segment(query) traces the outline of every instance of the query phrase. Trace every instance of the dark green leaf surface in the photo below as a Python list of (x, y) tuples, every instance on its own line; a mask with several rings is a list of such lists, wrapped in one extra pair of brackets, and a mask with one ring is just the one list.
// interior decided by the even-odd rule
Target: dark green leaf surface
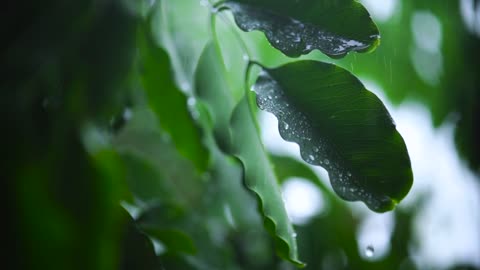
[(353, 201), (360, 200), (366, 203), (368, 207), (375, 211), (382, 212), (392, 209), (408, 192), (413, 182), (413, 177), (409, 157), (405, 144), (387, 110), (376, 96), (365, 89), (361, 82), (347, 71), (331, 64), (313, 61), (300, 61), (272, 69), (265, 69), (253, 87), (257, 94), (257, 103), (260, 108), (272, 113), (279, 119), (279, 130), (282, 138), (299, 144), (302, 158), (310, 164), (319, 165), (328, 170), (332, 185), (336, 193), (345, 200)]
[(232, 11), (238, 26), (245, 31), (259, 30), (265, 33), (266, 37), (273, 46), (289, 56), (297, 56), (308, 53), (316, 48), (331, 57), (341, 57), (351, 51), (365, 51), (372, 50), (379, 44), (379, 32), (367, 11), (358, 1), (348, 0), (300, 0), (296, 1), (288, 0), (228, 0), (223, 5)]
[(162, 128), (170, 134), (177, 148), (182, 155), (192, 160), (198, 170), (202, 172), (205, 171), (208, 164), (208, 153), (201, 141), (200, 132), (193, 119), (187, 106), (187, 97), (175, 86), (170, 70), (170, 62), (167, 54), (153, 41), (149, 28), (145, 26), (139, 34), (139, 42), (141, 62), (141, 82), (147, 94), (149, 105), (156, 114)]
[[(244, 168), (244, 181), (248, 188), (254, 192), (258, 200), (266, 229), (275, 238), (277, 253), (282, 257), (298, 265), (303, 265), (298, 259), (297, 245), (292, 226), (287, 215), (276, 178), (260, 140), (255, 124), (248, 107), (247, 98), (243, 97), (239, 104), (235, 102), (227, 83), (221, 82), (225, 71), (221, 63), (222, 59), (211, 43), (205, 49), (201, 57), (196, 74), (196, 92), (199, 98), (199, 102), (205, 104), (211, 115), (213, 122), (213, 130), (221, 136), (216, 136), (217, 143), (224, 146), (224, 150), (240, 159)], [(216, 80), (209, 79), (216, 78)]]

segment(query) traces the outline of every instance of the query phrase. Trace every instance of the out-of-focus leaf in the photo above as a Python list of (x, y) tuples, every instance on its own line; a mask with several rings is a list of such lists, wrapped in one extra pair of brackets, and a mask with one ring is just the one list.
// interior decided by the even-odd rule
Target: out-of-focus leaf
[[(225, 79), (220, 79), (219, 77), (226, 73), (222, 60), (217, 51), (213, 43), (208, 43), (201, 56), (199, 62), (195, 75), (196, 94), (200, 100), (208, 104), (207, 109), (210, 114), (213, 125), (213, 132), (217, 143), (221, 149), (228, 151), (229, 146), (231, 145), (230, 122), (230, 116), (236, 104), (235, 100), (228, 84)], [(211, 76), (216, 74), (217, 78), (213, 80)]]
[(277, 180), (264, 149), (255, 125), (254, 119), (249, 108), (249, 101), (246, 95), (235, 109), (232, 115), (231, 123), (232, 131), (232, 149), (235, 155), (241, 160), (244, 167), (245, 175), (245, 183), (247, 187), (255, 193), (258, 198), (260, 209), (264, 217), (264, 223), (267, 230), (275, 239), (278, 254), (298, 266), (304, 265), (298, 258), (296, 238), (292, 225), (288, 218)]
[[(220, 64), (221, 57), (211, 44), (204, 49), (196, 74), (196, 91), (199, 95), (199, 101), (205, 104), (212, 116), (213, 122), (213, 128), (219, 135), (217, 140), (229, 154), (233, 154), (241, 160), (245, 173), (244, 177), (247, 187), (254, 192), (257, 197), (261, 212), (264, 218), (264, 224), (267, 230), (274, 238), (277, 245), (277, 254), (297, 265), (302, 265), (297, 257), (296, 242), (292, 225), (288, 219), (276, 178), (274, 174), (262, 145), (253, 119), (247, 105), (247, 98), (245, 97), (236, 105), (226, 82), (214, 82), (221, 80), (225, 72)], [(218, 80), (207, 80), (213, 76)]]
[(209, 164), (208, 152), (205, 148), (201, 140), (201, 134), (187, 106), (187, 98), (175, 85), (170, 70), (170, 62), (168, 56), (163, 49), (158, 46), (154, 41), (151, 35), (151, 30), (146, 23), (143, 27), (139, 30), (138, 40), (140, 55), (140, 76), (142, 85), (146, 92), (149, 105), (155, 113), (162, 129), (169, 133), (177, 148), (182, 155), (192, 160), (196, 167), (200, 172), (204, 172)]
[(161, 270), (160, 262), (156, 255), (152, 241), (138, 228), (132, 217), (131, 218), (125, 210), (124, 215), (126, 220), (124, 228), (122, 243), (122, 250), (121, 252), (119, 269), (124, 270), (132, 270), (136, 269), (145, 270)]
[(180, 208), (173, 203), (166, 202), (162, 202), (151, 207), (140, 216), (136, 221), (142, 231), (152, 238), (162, 242), (165, 247), (167, 252), (176, 253), (180, 252), (183, 253), (192, 254), (196, 252), (196, 248), (191, 238), (183, 231), (185, 230), (184, 226), (187, 221), (186, 213)]
[(391, 209), (408, 193), (413, 181), (413, 177), (407, 149), (390, 116), (380, 100), (373, 94), (365, 89), (361, 82), (351, 74), (343, 69), (330, 64), (313, 61), (301, 61), (270, 69), (266, 68), (253, 87), (257, 94), (257, 103), (260, 108), (274, 114), (279, 120), (279, 131), (283, 139), (299, 144), (302, 158), (310, 164), (319, 165), (328, 170), (333, 188), (340, 197), (350, 201), (361, 200), (374, 211), (383, 212)]
[(158, 127), (158, 121), (155, 114), (149, 109), (143, 108), (133, 109), (131, 118), (124, 128), (114, 138), (113, 142), (116, 149), (124, 159), (126, 172), (127, 182), (133, 195), (138, 199), (147, 204), (162, 201), (167, 201), (174, 200), (181, 205), (195, 205), (202, 199), (202, 195), (204, 188), (192, 162), (179, 154), (173, 143), (165, 132)]
[(308, 53), (316, 48), (331, 57), (341, 57), (350, 51), (364, 51), (373, 50), (379, 43), (379, 32), (367, 11), (359, 2), (352, 0), (301, 0), (297, 1), (285, 0), (228, 0), (220, 7), (227, 7), (232, 11), (238, 26), (245, 31), (259, 30), (265, 33), (266, 37), (273, 46), (289, 56), (297, 56)]

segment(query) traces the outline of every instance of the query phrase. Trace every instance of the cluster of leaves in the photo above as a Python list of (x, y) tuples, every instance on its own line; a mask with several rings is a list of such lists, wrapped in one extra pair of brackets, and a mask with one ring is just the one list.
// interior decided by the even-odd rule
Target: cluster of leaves
[[(187, 9), (194, 1), (183, 1), (169, 6), (169, 2), (97, 1), (74, 1), (70, 3), (51, 0), (38, 4), (32, 1), (28, 10), (20, 12), (17, 5), (7, 6), (2, 22), (10, 41), (2, 45), (2, 111), (8, 131), (4, 133), (5, 160), (1, 164), (7, 180), (3, 183), (9, 221), (7, 235), (13, 236), (10, 260), (17, 268), (38, 269), (264, 269), (289, 268), (275, 254), (297, 266), (306, 261), (314, 268), (319, 261), (334, 269), (383, 269), (393, 265), (415, 270), (408, 256), (409, 227), (398, 221), (392, 238), (394, 252), (374, 264), (365, 262), (358, 253), (354, 225), (358, 222), (337, 198), (305, 164), (287, 157), (273, 156), (264, 149), (256, 118), (257, 107), (278, 117), (281, 137), (299, 145), (302, 158), (309, 164), (320, 165), (328, 171), (333, 189), (338, 196), (349, 201), (360, 200), (377, 213), (391, 210), (408, 192), (413, 181), (409, 158), (403, 141), (383, 104), (350, 72), (333, 64), (309, 60), (296, 61), (277, 67), (271, 67), (250, 55), (235, 27), (247, 32), (259, 30), (272, 46), (287, 56), (296, 57), (317, 50), (331, 57), (342, 57), (352, 51), (373, 51), (379, 45), (379, 31), (364, 7), (354, 0), (281, 1), (277, 0), (230, 0), (211, 4), (198, 24), (206, 30), (199, 40), (178, 22), (185, 20), (175, 8)], [(328, 211), (295, 231), (287, 216), (278, 184), (293, 176), (307, 178), (322, 190), (330, 205)], [(217, 17), (230, 21), (225, 14), (232, 15), (236, 26), (216, 24)], [(397, 220), (409, 224), (410, 215), (398, 211)], [(226, 68), (228, 62), (235, 63), (235, 68)], [(229, 42), (222, 34), (234, 36)]]

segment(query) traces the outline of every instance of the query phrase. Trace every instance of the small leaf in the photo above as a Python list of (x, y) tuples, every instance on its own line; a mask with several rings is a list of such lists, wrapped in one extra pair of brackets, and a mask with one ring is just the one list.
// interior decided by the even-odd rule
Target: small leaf
[(160, 269), (160, 262), (155, 253), (153, 244), (149, 238), (140, 230), (131, 216), (125, 211), (123, 211), (124, 218), (126, 223), (123, 229), (122, 241), (121, 245), (122, 249), (121, 252), (119, 269), (125, 270), (136, 269)]
[(254, 86), (257, 95), (257, 105), (262, 109), (272, 113), (278, 118), (280, 135), (286, 140), (299, 143), (302, 158), (310, 164), (323, 166), (329, 173), (331, 182), (335, 191), (341, 198), (351, 201), (361, 200), (374, 211), (383, 212), (391, 209), (408, 193), (413, 181), (411, 166), (406, 146), (387, 110), (376, 96), (365, 89), (361, 82), (347, 71), (334, 65), (315, 61), (300, 61), (272, 69), (265, 69)]
[(242, 30), (247, 32), (257, 30), (264, 32), (271, 45), (281, 51), (288, 56), (295, 57), (317, 49), (332, 57), (342, 57), (350, 51), (366, 51), (373, 50), (379, 43), (379, 31), (365, 8), (355, 0), (300, 0), (296, 1), (288, 0), (227, 0), (223, 5), (232, 11), (237, 24)]

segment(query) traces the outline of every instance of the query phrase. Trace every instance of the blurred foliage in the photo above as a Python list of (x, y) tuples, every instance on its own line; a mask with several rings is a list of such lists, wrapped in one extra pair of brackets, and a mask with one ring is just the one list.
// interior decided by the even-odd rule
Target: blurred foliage
[[(245, 75), (239, 68), (247, 66), (242, 50), (248, 49), (256, 59), (270, 66), (292, 60), (271, 48), (262, 33), (238, 33), (228, 12), (219, 14), (215, 28), (218, 41), (214, 50), (224, 61), (210, 60), (199, 70), (199, 59), (211, 36), (209, 9), (196, 0), (162, 1), (94, 0), (72, 1), (48, 0), (44, 1), (7, 1), (0, 12), (0, 28), (4, 40), (1, 44), (0, 112), (3, 117), (1, 198), (6, 209), (5, 252), (4, 269), (292, 269), (296, 267), (280, 258), (305, 262), (308, 269), (417, 269), (412, 251), (416, 245), (412, 227), (416, 210), (396, 210), (389, 254), (375, 260), (366, 259), (359, 249), (357, 231), (361, 221), (306, 164), (287, 157), (267, 155), (259, 138), (253, 101), (243, 94)], [(479, 167), (478, 114), (479, 89), (477, 59), (479, 40), (463, 28), (456, 1), (441, 3), (424, 1), (402, 1), (402, 9), (391, 20), (379, 25), (382, 33), (382, 46), (371, 55), (348, 57), (338, 63), (378, 82), (395, 104), (410, 99), (420, 100), (430, 108), (435, 123), (440, 124), (452, 113), (458, 113), (457, 144), (475, 169)], [(430, 10), (440, 19), (443, 31), (443, 73), (437, 85), (428, 85), (416, 74), (411, 62), (412, 38), (409, 27), (412, 13), (416, 9)], [(307, 223), (293, 227), (288, 220), (276, 183), (282, 184), (291, 177), (302, 177), (315, 184), (325, 199), (326, 209)], [(215, 87), (221, 90), (230, 89), (222, 99), (209, 91)], [(314, 51), (304, 58), (326, 59)], [(477, 269), (468, 265), (458, 265), (450, 269)], [(268, 181), (256, 182), (251, 180), (268, 176)]]

